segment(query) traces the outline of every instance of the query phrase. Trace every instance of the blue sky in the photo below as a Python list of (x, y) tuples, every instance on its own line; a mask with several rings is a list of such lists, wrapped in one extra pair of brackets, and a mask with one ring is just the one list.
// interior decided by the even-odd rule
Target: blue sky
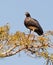
[[(27, 30), (24, 25), (23, 23), (24, 23), (25, 14), (24, 16), (25, 12), (29, 11), (27, 12), (30, 12), (31, 16), (36, 19), (38, 20), (44, 31), (53, 30), (53, 0), (0, 0), (0, 26), (5, 25), (7, 23), (9, 23), (11, 28), (10, 27), (10, 32), (13, 33), (19, 30), (20, 31), (25, 32), (23, 31)], [(22, 53), (20, 58), (19, 56), (18, 58), (18, 54), (15, 55), (11, 57), (0, 59), (0, 64), (3, 65), (8, 65), (6, 64), (11, 65), (23, 65), (21, 64), (26, 65), (36, 65), (34, 64), (39, 65), (40, 62), (41, 64), (42, 65), (43, 65), (44, 62), (40, 60), (42, 59), (34, 59), (27, 56), (26, 54)]]

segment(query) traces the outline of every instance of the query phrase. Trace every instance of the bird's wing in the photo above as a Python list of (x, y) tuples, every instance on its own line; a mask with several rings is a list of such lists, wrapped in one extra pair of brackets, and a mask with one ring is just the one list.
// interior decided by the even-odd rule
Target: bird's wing
[(32, 19), (34, 20), (34, 22), (38, 28), (41, 27), (39, 23), (36, 19)]
[(29, 26), (33, 26), (38, 28), (41, 27), (39, 23), (36, 19), (30, 18), (28, 24)]
[(36, 32), (40, 35), (44, 34), (43, 33), (43, 30), (38, 21), (37, 20), (30, 17), (27, 17), (24, 22), (25, 26), (28, 28), (32, 30), (33, 28), (34, 32)]
[(29, 17), (28, 16), (25, 20), (25, 22), (24, 22), (26, 26), (31, 26), (39, 28), (37, 29), (42, 29), (39, 23), (36, 19)]

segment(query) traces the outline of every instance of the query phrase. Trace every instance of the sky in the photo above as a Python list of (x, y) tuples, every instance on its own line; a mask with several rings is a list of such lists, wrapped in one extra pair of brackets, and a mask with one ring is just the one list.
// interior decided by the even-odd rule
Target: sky
[[(38, 20), (44, 31), (53, 30), (53, 13), (52, 15), (53, 11), (53, 0), (0, 0), (0, 26), (6, 25), (6, 23), (9, 23), (10, 25), (10, 31), (11, 33), (15, 33), (17, 31), (25, 32), (27, 30), (24, 25), (25, 13), (26, 12), (28, 12), (32, 15), (30, 16)], [(36, 65), (34, 64), (39, 65), (39, 64), (43, 65), (44, 62), (42, 58), (42, 62), (40, 58), (38, 59), (39, 58), (36, 59), (29, 57), (24, 53), (21, 53), (21, 55), (19, 58), (19, 54), (13, 55), (15, 56), (0, 59), (0, 64), (3, 65)]]

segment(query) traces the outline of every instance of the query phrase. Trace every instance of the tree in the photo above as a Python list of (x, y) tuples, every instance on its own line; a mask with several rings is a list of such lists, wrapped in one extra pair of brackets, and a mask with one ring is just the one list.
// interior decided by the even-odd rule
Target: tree
[(48, 31), (44, 33), (44, 34), (40, 36), (33, 34), (27, 34), (23, 32), (17, 31), (15, 32), (17, 33), (11, 34), (9, 32), (10, 29), (8, 24), (5, 25), (1, 27), (0, 28), (0, 56), (1, 58), (5, 57), (9, 57), (16, 54), (17, 53), (18, 53), (23, 50), (27, 53), (27, 55), (34, 57), (43, 57), (46, 61), (46, 65), (48, 65), (50, 63), (52, 65), (53, 65), (53, 53), (50, 53), (48, 49), (51, 49), (49, 48), (53, 49), (53, 31)]

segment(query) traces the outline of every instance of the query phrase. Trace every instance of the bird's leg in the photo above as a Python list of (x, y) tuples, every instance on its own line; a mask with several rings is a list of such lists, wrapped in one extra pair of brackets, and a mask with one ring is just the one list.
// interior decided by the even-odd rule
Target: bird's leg
[[(33, 41), (35, 37), (36, 36), (34, 36), (33, 37)], [(34, 28), (33, 30), (33, 34), (34, 35)]]
[(31, 34), (31, 29), (30, 32), (29, 34)]
[(31, 29), (28, 36), (29, 39), (31, 33)]

